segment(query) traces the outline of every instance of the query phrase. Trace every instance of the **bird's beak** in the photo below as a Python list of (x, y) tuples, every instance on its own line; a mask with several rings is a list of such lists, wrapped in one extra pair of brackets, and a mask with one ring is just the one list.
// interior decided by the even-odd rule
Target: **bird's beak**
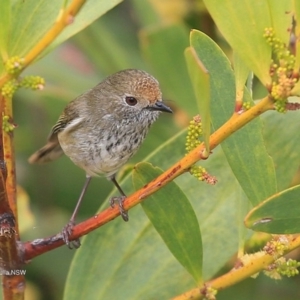
[(173, 111), (162, 101), (157, 101), (156, 103), (150, 106), (146, 107), (146, 109), (154, 111), (160, 111), (164, 112), (173, 113)]

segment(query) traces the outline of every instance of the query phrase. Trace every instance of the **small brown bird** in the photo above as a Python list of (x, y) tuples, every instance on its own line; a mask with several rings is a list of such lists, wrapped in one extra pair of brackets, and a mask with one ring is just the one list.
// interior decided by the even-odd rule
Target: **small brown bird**
[[(93, 88), (78, 97), (69, 103), (52, 129), (46, 145), (32, 155), (29, 159), (29, 163), (45, 163), (56, 159), (64, 153), (78, 166), (86, 172), (86, 180), (76, 206), (69, 222), (62, 231), (63, 238), (66, 244), (71, 248), (69, 237), (72, 233), (72, 229), (75, 223), (76, 215), (85, 192), (92, 177), (103, 174), (108, 179), (112, 181), (122, 196), (112, 198), (111, 205), (113, 206), (116, 200), (119, 204), (120, 212), (124, 220), (128, 222), (128, 213), (123, 207), (123, 202), (126, 196), (114, 177), (117, 172), (138, 149), (145, 137), (151, 124), (158, 118), (160, 112), (168, 112), (172, 114), (172, 110), (163, 103), (158, 81), (153, 77), (144, 71), (133, 69), (128, 69), (116, 73), (110, 76)], [(80, 247), (80, 242), (77, 240), (72, 242), (75, 248)]]

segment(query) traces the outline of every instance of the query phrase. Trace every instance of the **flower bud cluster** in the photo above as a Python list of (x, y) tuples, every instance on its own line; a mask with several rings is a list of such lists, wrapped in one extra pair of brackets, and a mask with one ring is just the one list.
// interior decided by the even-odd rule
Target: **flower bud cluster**
[[(202, 135), (202, 126), (201, 119), (199, 115), (196, 115), (190, 122), (188, 129), (186, 140), (186, 147), (187, 153), (191, 151), (201, 144), (200, 138)], [(206, 170), (204, 167), (200, 166), (193, 165), (189, 170), (191, 174), (199, 180), (201, 181), (205, 181), (206, 183), (214, 185), (217, 181), (215, 177), (210, 175)]]
[(216, 297), (218, 290), (210, 286), (206, 285), (204, 285), (204, 286), (200, 291), (203, 296), (204, 294), (204, 299), (207, 300), (216, 300)]
[(270, 95), (274, 101), (274, 105), (275, 109), (279, 112), (286, 112), (286, 104), (293, 88), (295, 84), (299, 79), (298, 76), (294, 75), (295, 60), (295, 56), (291, 54), (284, 43), (278, 38), (276, 36), (273, 28), (266, 28), (265, 31), (264, 36), (268, 43), (272, 47), (273, 55), (273, 60), (271, 64), (270, 71), (270, 75), (272, 79), (272, 83), (270, 89)]
[(20, 84), (20, 86), (26, 88), (30, 88), (34, 90), (43, 90), (44, 86), (45, 86), (45, 82), (44, 78), (43, 78), (39, 76), (34, 76), (30, 75), (23, 78)]
[(190, 168), (189, 172), (196, 178), (201, 181), (204, 181), (205, 177), (204, 175), (206, 172), (205, 168), (201, 166), (198, 166), (194, 165)]
[(190, 173), (199, 180), (201, 181), (205, 181), (207, 183), (211, 185), (215, 185), (217, 182), (217, 181), (216, 177), (209, 174), (204, 167), (200, 166), (193, 165), (190, 169)]
[(20, 80), (14, 79), (11, 80), (6, 83), (2, 88), (1, 93), (4, 97), (9, 98), (11, 98), (18, 88), (22, 87), (26, 88), (30, 88), (34, 90), (40, 90), (44, 89), (45, 81), (42, 77), (38, 76), (26, 76)]
[(269, 276), (270, 278), (278, 280), (282, 278), (282, 276), (285, 276), (290, 277), (295, 276), (299, 274), (299, 270), (298, 269), (300, 266), (300, 262), (297, 261), (292, 259), (288, 259), (288, 260), (284, 257), (280, 257), (282, 258), (277, 259), (274, 263), (268, 266), (264, 271), (265, 275)]
[(196, 115), (190, 122), (188, 129), (186, 140), (186, 151), (189, 152), (196, 148), (202, 142), (198, 139), (202, 136), (202, 126), (201, 119), (199, 115)]
[[(201, 119), (199, 115), (196, 115), (190, 122), (188, 129), (186, 140), (186, 149), (187, 153), (191, 151), (197, 147), (201, 142), (199, 138), (202, 136), (202, 124)], [(202, 181), (203, 179), (203, 175), (206, 171), (204, 167), (193, 165), (190, 169), (190, 173), (199, 180)]]
[(10, 74), (18, 74), (21, 70), (23, 68), (24, 58), (20, 58), (19, 56), (14, 56), (10, 58), (5, 62), (5, 70)]
[(12, 132), (15, 128), (16, 126), (10, 122), (10, 117), (6, 115), (3, 116), (3, 122), (2, 120), (3, 124), (2, 122), (3, 130), (7, 133)]
[(247, 102), (243, 102), (243, 110), (249, 110), (250, 109), (252, 105), (250, 101), (245, 101)]
[(13, 94), (15, 93), (19, 86), (19, 82), (15, 79), (13, 79), (4, 84), (4, 85), (1, 90), (1, 94), (6, 98), (12, 98)]
[(283, 255), (285, 251), (289, 248), (289, 237), (285, 235), (277, 235), (279, 236), (274, 236), (273, 239), (268, 242), (267, 243), (264, 247), (263, 250), (268, 254), (274, 257), (274, 258), (278, 258), (278, 257)]

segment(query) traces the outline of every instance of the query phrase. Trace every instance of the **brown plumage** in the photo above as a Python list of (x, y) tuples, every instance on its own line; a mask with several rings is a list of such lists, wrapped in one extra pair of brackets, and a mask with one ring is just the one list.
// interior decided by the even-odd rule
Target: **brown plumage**
[[(121, 215), (125, 221), (129, 218), (122, 205), (125, 195), (115, 179), (115, 175), (118, 171), (138, 149), (145, 137), (151, 124), (157, 119), (161, 111), (172, 112), (162, 101), (162, 96), (157, 80), (143, 70), (128, 69), (114, 74), (108, 77), (96, 86), (69, 103), (52, 129), (46, 145), (32, 155), (29, 159), (29, 163), (45, 163), (56, 159), (64, 153), (78, 166), (86, 171), (87, 180), (79, 200), (80, 203), (91, 177), (103, 174), (115, 184), (122, 196), (119, 202)], [(71, 233), (78, 206), (74, 212), (70, 221), (63, 233), (65, 242), (69, 244), (68, 237)]]

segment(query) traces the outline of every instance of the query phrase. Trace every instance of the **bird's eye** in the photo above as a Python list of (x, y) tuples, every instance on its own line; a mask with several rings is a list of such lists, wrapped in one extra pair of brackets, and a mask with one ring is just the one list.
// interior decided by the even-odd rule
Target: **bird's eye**
[(136, 98), (129, 96), (128, 95), (125, 99), (126, 103), (130, 106), (134, 106), (138, 103), (137, 102)]

